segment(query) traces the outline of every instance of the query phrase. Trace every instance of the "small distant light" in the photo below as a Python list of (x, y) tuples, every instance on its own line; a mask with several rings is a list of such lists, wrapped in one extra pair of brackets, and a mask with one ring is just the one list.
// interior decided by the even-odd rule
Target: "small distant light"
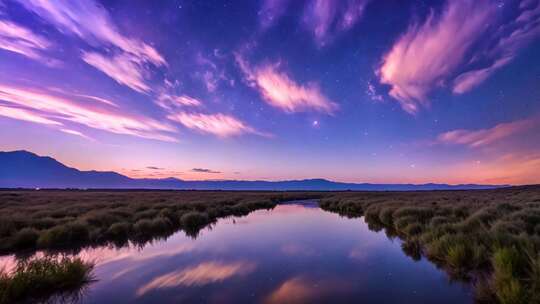
[(36, 191), (39, 191), (41, 189), (39, 188), (35, 188)]
[(316, 127), (319, 126), (319, 121), (318, 120), (314, 120), (312, 123), (312, 126)]
[(415, 164), (411, 164), (410, 166), (411, 168), (415, 168), (417, 166)]

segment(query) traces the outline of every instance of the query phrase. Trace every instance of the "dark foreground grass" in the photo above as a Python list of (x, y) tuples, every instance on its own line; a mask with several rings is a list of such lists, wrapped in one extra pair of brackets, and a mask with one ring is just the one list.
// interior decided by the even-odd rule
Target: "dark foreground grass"
[(322, 194), (295, 192), (282, 193), (276, 192), (237, 192), (215, 191), (0, 191), (0, 254), (27, 252), (38, 250), (62, 250), (67, 249), (76, 250), (86, 246), (111, 245), (123, 246), (129, 241), (141, 245), (152, 240), (166, 237), (179, 230), (184, 230), (188, 235), (196, 236), (202, 228), (214, 222), (219, 218), (232, 215), (239, 216), (246, 215), (253, 210), (273, 208), (277, 202), (296, 199), (321, 198)]
[(53, 297), (58, 302), (76, 302), (87, 284), (93, 280), (92, 275), (93, 264), (84, 262), (77, 258), (61, 258), (46, 257), (42, 258), (33, 258), (29, 260), (20, 260), (14, 270), (10, 272), (4, 270), (0, 270), (0, 304), (23, 303), (33, 303), (50, 301)]
[(321, 208), (350, 217), (363, 216), (370, 228), (378, 231), (384, 229), (389, 237), (400, 237), (403, 241), (403, 251), (416, 260), (424, 256), (449, 273), (452, 278), (470, 280), (475, 287), (477, 302), (484, 303), (518, 304), (525, 303), (540, 303), (540, 186), (532, 186), (493, 190), (469, 191), (393, 192), (360, 192), (335, 194), (321, 200)]

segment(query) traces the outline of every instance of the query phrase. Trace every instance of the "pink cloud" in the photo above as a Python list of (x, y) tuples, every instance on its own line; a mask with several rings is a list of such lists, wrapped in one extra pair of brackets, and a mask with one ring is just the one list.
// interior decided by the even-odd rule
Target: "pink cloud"
[(109, 100), (105, 98), (94, 96), (81, 94), (77, 94), (74, 96), (77, 96), (85, 98), (92, 100), (118, 108), (119, 106), (113, 101)]
[(266, 135), (261, 133), (232, 116), (221, 114), (209, 114), (195, 113), (179, 112), (179, 113), (168, 115), (168, 119), (178, 122), (190, 129), (204, 133), (212, 134), (223, 138), (237, 136), (248, 133), (260, 135)]
[(398, 100), (405, 111), (412, 113), (418, 112), (420, 105), (427, 106), (429, 93), (438, 87), (444, 87), (448, 84), (452, 86), (453, 93), (462, 94), (477, 86), (488, 78), (492, 73), (509, 63), (516, 56), (518, 51), (539, 34), (540, 29), (539, 22), (523, 21), (524, 17), (518, 17), (502, 24), (497, 11), (497, 7), (488, 1), (455, 0), (447, 2), (440, 15), (431, 12), (423, 24), (413, 23), (408, 29), (394, 44), (391, 50), (383, 56), (382, 64), (377, 72), (381, 83), (390, 85), (390, 96)]
[(166, 64), (165, 60), (158, 51), (151, 46), (139, 40), (130, 38), (120, 33), (105, 8), (93, 1), (76, 1), (62, 0), (58, 1), (36, 0), (20, 0), (19, 2), (29, 10), (35, 13), (48, 22), (54, 25), (62, 32), (72, 34), (77, 36), (91, 44), (99, 43), (114, 46), (125, 52), (130, 54), (135, 57), (141, 62), (145, 61), (153, 64), (157, 66)]
[[(0, 116), (2, 116), (14, 119), (26, 121), (43, 124), (48, 125), (62, 125), (62, 123), (49, 119), (33, 112), (18, 108), (6, 106), (0, 104)], [(1, 95), (0, 98), (1, 100)]]
[(9, 21), (4, 20), (0, 20), (0, 48), (9, 51), (17, 53), (46, 64), (52, 64), (56, 61), (47, 58), (42, 55), (42, 51), (43, 51), (51, 47), (52, 43), (45, 38), (37, 34), (26, 28)]
[[(345, 0), (341, 1), (329, 0), (311, 0), (306, 2), (301, 20), (304, 27), (307, 31), (311, 32), (316, 43), (320, 46), (324, 46), (336, 35), (341, 32), (346, 31), (353, 27), (362, 16), (367, 5), (372, 0)], [(261, 27), (264, 30), (276, 24), (278, 19), (285, 15), (287, 9), (291, 1), (289, 0), (265, 0), (258, 14)]]
[(115, 25), (106, 9), (94, 1), (67, 1), (21, 0), (20, 2), (23, 6), (54, 26), (61, 32), (79, 37), (94, 47), (100, 47), (107, 50), (107, 55), (94, 52), (82, 52), (82, 59), (90, 65), (100, 70), (119, 83), (142, 93), (151, 91), (150, 87), (145, 82), (146, 71), (150, 65), (157, 66), (167, 66), (166, 62), (162, 55), (153, 47), (139, 40), (123, 35)]
[(60, 131), (65, 133), (68, 134), (78, 136), (86, 139), (93, 140), (93, 139), (86, 135), (78, 131), (70, 129), (60, 129)]
[[(34, 116), (20, 116), (24, 113), (18, 112), (20, 118), (34, 119), (37, 123), (36, 116), (54, 122), (60, 125), (67, 121), (80, 124), (85, 126), (118, 134), (122, 134), (164, 141), (177, 142), (175, 138), (163, 133), (175, 132), (177, 130), (173, 126), (147, 118), (127, 114), (118, 112), (112, 112), (101, 109), (83, 106), (71, 100), (41, 92), (32, 89), (15, 87), (0, 84), (0, 100), (7, 102), (22, 108), (26, 112)], [(46, 123), (43, 119), (40, 123)]]
[(418, 103), (425, 103), (427, 95), (435, 86), (439, 86), (449, 74), (453, 72), (464, 60), (465, 55), (475, 40), (483, 34), (494, 14), (494, 6), (483, 4), (475, 4), (471, 1), (465, 0), (448, 1), (439, 19), (432, 11), (422, 25), (414, 24), (410, 26), (406, 33), (399, 38), (390, 51), (383, 58), (383, 62), (378, 72), (381, 83), (391, 85), (390, 95), (399, 101), (406, 112), (413, 113), (418, 110)]
[(164, 109), (169, 110), (173, 110), (184, 107), (202, 107), (202, 102), (195, 98), (185, 95), (180, 95), (180, 96), (163, 93), (157, 97), (156, 104), (157, 104)]
[(462, 129), (450, 131), (440, 134), (437, 139), (440, 143), (466, 145), (474, 148), (489, 145), (530, 129), (539, 124), (539, 122), (532, 119), (528, 119), (507, 123), (502, 123), (488, 129), (472, 130), (468, 130)]
[(314, 0), (307, 4), (303, 16), (303, 22), (306, 28), (311, 31), (317, 44), (321, 46), (325, 45), (331, 38), (336, 33), (350, 29), (360, 18), (370, 0), (349, 0), (345, 1), (323, 0)]
[(202, 263), (193, 267), (187, 268), (183, 270), (172, 272), (156, 277), (146, 284), (140, 287), (137, 291), (137, 295), (141, 296), (149, 292), (156, 290), (171, 288), (182, 286), (201, 286), (224, 281), (235, 276), (243, 276), (247, 275), (255, 270), (256, 266), (254, 263), (241, 261), (228, 263), (216, 262), (212, 261)]
[(121, 84), (125, 85), (141, 93), (149, 92), (152, 89), (145, 83), (143, 67), (139, 65), (127, 54), (118, 55), (113, 57), (107, 57), (97, 53), (88, 52), (84, 52), (82, 58), (85, 62), (101, 71)]
[(303, 85), (297, 83), (283, 72), (279, 71), (279, 64), (265, 64), (251, 69), (249, 65), (241, 56), (237, 55), (237, 62), (244, 73), (249, 84), (253, 87), (257, 89), (265, 101), (270, 105), (289, 113), (309, 111), (314, 111), (332, 114), (338, 109), (338, 105), (323, 95), (317, 83), (310, 83)]

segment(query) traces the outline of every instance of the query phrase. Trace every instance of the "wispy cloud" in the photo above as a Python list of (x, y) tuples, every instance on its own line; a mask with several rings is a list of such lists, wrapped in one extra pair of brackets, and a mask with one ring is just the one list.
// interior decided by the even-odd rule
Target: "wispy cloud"
[(351, 285), (347, 282), (340, 280), (333, 279), (317, 280), (306, 276), (300, 275), (287, 279), (276, 289), (268, 295), (264, 301), (265, 304), (280, 303), (310, 303), (315, 302), (322, 297), (328, 296), (332, 294), (347, 292), (351, 290)]
[[(362, 16), (367, 5), (372, 0), (345, 0), (341, 1), (329, 0), (311, 0), (306, 2), (301, 18), (301, 22), (304, 28), (312, 34), (314, 40), (318, 46), (326, 46), (338, 33), (350, 30)], [(261, 8), (258, 13), (260, 26), (264, 30), (276, 24), (279, 19), (284, 16), (291, 2), (290, 0), (264, 0)]]
[(344, 1), (324, 0), (314, 0), (307, 3), (303, 16), (303, 22), (307, 29), (312, 33), (315, 40), (319, 46), (323, 46), (328, 43), (335, 34), (350, 29), (362, 16), (366, 7), (370, 0), (348, 0)]
[(144, 285), (137, 290), (137, 295), (141, 296), (151, 291), (155, 290), (179, 287), (180, 286), (200, 286), (223, 281), (236, 276), (244, 276), (254, 271), (256, 266), (254, 263), (241, 261), (241, 262), (224, 263), (220, 262), (208, 262), (202, 263), (196, 266), (179, 271), (169, 273), (155, 278), (148, 283)]
[(276, 23), (279, 18), (285, 13), (290, 1), (291, 0), (265, 0), (262, 2), (262, 6), (258, 13), (260, 25), (263, 29), (267, 29)]
[(236, 58), (237, 62), (245, 77), (249, 85), (257, 90), (268, 104), (289, 113), (309, 111), (314, 111), (332, 114), (338, 109), (338, 105), (326, 97), (321, 91), (317, 83), (309, 83), (305, 85), (298, 84), (285, 73), (279, 70), (281, 64), (265, 64), (253, 68), (237, 53)]
[(485, 146), (497, 142), (515, 135), (522, 132), (529, 130), (533, 127), (539, 125), (540, 123), (532, 119), (527, 119), (506, 123), (502, 123), (488, 129), (472, 130), (468, 130), (462, 129), (449, 131), (441, 134), (437, 138), (440, 143), (448, 144), (465, 145), (475, 148)]
[(60, 131), (65, 133), (68, 134), (78, 136), (89, 140), (93, 140), (92, 138), (86, 135), (81, 132), (75, 130), (69, 129), (60, 129)]
[[(0, 104), (0, 116), (8, 117), (14, 119), (32, 122), (41, 124), (50, 125), (62, 125), (62, 123), (47, 118), (40, 115), (40, 114), (25, 110), (20, 108), (6, 106)], [(2, 99), (1, 95), (0, 99)]]
[[(19, 117), (24, 120), (32, 120), (37, 123), (56, 124), (60, 125), (67, 121), (87, 126), (93, 128), (119, 134), (133, 135), (139, 137), (174, 142), (178, 140), (163, 133), (176, 132), (174, 127), (148, 118), (130, 115), (125, 113), (107, 111), (103, 109), (85, 106), (70, 100), (44, 92), (33, 89), (16, 87), (0, 84), (0, 100), (13, 104), (23, 109), (10, 112), (12, 118)], [(9, 112), (4, 109), (5, 113)]]
[(52, 64), (54, 61), (43, 56), (42, 51), (46, 50), (51, 47), (52, 43), (44, 37), (33, 32), (29, 29), (6, 20), (0, 20), (0, 48), (9, 51), (17, 53), (46, 64)]
[(156, 104), (162, 108), (166, 110), (175, 110), (186, 107), (202, 107), (202, 102), (195, 98), (185, 95), (181, 95), (179, 96), (171, 94), (162, 93), (157, 97)]
[(131, 38), (122, 34), (115, 25), (106, 9), (94, 1), (66, 1), (20, 0), (22, 5), (56, 27), (61, 32), (79, 37), (90, 45), (108, 50), (107, 54), (94, 52), (83, 52), (82, 58), (85, 62), (98, 69), (121, 84), (125, 85), (139, 92), (147, 92), (151, 89), (145, 82), (145, 73), (149, 65), (160, 66), (168, 65), (162, 55), (153, 47), (137, 39)]
[(91, 0), (87, 1), (77, 1), (61, 0), (57, 1), (35, 0), (18, 0), (22, 5), (56, 27), (62, 32), (77, 36), (89, 43), (94, 45), (98, 43), (108, 46), (114, 46), (123, 51), (130, 54), (140, 62), (148, 62), (158, 66), (167, 64), (165, 60), (159, 52), (151, 46), (139, 40), (128, 37), (122, 34), (115, 25), (106, 9), (99, 4)]
[(155, 170), (164, 170), (165, 168), (158, 167), (154, 166), (147, 166), (146, 169)]
[(215, 114), (189, 113), (187, 112), (178, 112), (178, 113), (167, 115), (168, 119), (178, 122), (190, 129), (204, 133), (212, 134), (223, 138), (237, 136), (248, 133), (260, 135), (264, 135), (264, 134), (247, 125), (243, 122), (232, 116), (219, 113)]
[[(539, 14), (526, 13), (532, 9), (521, 8), (521, 13), (518, 17), (506, 22), (502, 22), (495, 3), (487, 1), (456, 0), (448, 1), (439, 16), (432, 11), (423, 24), (413, 23), (408, 29), (395, 43), (390, 51), (383, 56), (382, 64), (377, 73), (382, 83), (390, 85), (390, 95), (399, 101), (403, 109), (411, 114), (419, 111), (419, 105), (428, 105), (428, 94), (436, 88), (450, 85), (454, 94), (462, 94), (483, 82), (495, 71), (510, 62), (521, 48), (540, 34)], [(524, 13), (535, 17), (522, 17)]]
[(222, 172), (204, 168), (195, 168), (191, 169), (192, 172), (203, 173), (218, 174), (222, 173)]
[(150, 91), (150, 87), (145, 83), (144, 76), (144, 72), (142, 67), (134, 61), (132, 56), (128, 54), (123, 54), (112, 57), (104, 56), (98, 53), (90, 52), (84, 52), (82, 58), (85, 62), (101, 71), (121, 84), (125, 85), (137, 91), (142, 93)]

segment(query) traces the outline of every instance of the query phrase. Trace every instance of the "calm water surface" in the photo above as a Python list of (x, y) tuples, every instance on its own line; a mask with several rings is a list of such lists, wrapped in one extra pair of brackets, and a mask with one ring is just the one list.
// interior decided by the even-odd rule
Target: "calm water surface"
[(473, 303), (470, 288), (460, 283), (451, 283), (446, 274), (424, 259), (416, 262), (402, 252), (399, 240), (389, 240), (384, 233), (370, 231), (362, 219), (348, 219), (322, 210), (313, 202), (306, 201), (280, 205), (274, 209), (257, 211), (245, 217), (221, 219), (212, 227), (203, 230), (195, 240), (180, 232), (167, 239), (138, 249), (133, 247), (117, 249), (105, 248), (87, 250), (81, 253), (83, 257), (97, 262), (95, 273), (98, 280), (90, 286), (83, 299), (84, 303), (437, 303)]

